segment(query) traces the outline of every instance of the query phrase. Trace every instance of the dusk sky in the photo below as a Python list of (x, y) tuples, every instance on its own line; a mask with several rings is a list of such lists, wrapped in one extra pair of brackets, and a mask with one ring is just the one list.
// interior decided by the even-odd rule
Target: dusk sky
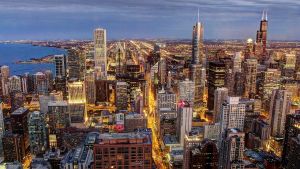
[(137, 38), (166, 38), (177, 39), (181, 38), (190, 39), (192, 35), (192, 27), (197, 19), (197, 10), (200, 9), (200, 20), (204, 25), (204, 39), (238, 39), (255, 38), (256, 31), (259, 26), (262, 10), (268, 10), (269, 30), (268, 39), (285, 40), (300, 40), (300, 0), (50, 0), (1, 0), (0, 5), (0, 40), (11, 40), (30, 39), (34, 40), (71, 39), (91, 39), (93, 29), (99, 27), (107, 28), (107, 33), (108, 39)]

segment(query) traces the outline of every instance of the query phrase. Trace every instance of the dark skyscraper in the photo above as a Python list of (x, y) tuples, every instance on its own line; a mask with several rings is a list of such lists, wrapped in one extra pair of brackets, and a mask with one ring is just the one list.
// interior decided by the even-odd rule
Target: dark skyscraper
[(255, 54), (261, 56), (266, 56), (267, 54), (266, 48), (267, 46), (267, 34), (268, 24), (267, 15), (267, 11), (263, 11), (262, 19), (260, 23), (260, 28), (257, 32), (255, 48)]
[(208, 76), (208, 108), (209, 110), (213, 110), (214, 108), (214, 94), (216, 89), (219, 88), (224, 87), (225, 83), (225, 64), (221, 62), (211, 62), (209, 63)]

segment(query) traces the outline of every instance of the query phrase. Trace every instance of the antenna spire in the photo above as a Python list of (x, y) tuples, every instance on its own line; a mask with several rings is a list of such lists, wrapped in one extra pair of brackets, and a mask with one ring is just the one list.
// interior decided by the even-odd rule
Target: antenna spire
[(263, 22), (265, 14), (265, 10), (263, 10), (262, 17), (261, 21), (262, 20)]
[(197, 18), (197, 22), (199, 22), (199, 6), (198, 8), (198, 13)]
[(268, 20), (267, 11), (266, 9), (265, 14), (265, 20), (267, 21)]

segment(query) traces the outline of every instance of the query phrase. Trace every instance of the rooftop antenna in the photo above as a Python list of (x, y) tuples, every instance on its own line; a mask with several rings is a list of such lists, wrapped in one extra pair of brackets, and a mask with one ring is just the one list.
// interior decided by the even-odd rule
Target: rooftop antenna
[(199, 22), (199, 8), (198, 6), (198, 11), (197, 22)]

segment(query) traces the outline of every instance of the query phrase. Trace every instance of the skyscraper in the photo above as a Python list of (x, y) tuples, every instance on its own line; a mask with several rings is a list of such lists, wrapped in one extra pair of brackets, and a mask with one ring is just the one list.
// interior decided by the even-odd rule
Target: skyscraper
[(34, 74), (34, 89), (37, 94), (48, 94), (49, 90), (49, 86), (47, 77), (44, 73), (40, 72), (38, 72)]
[(116, 87), (116, 104), (117, 110), (127, 110), (128, 108), (128, 103), (129, 99), (128, 92), (128, 84), (125, 82), (117, 82)]
[(8, 78), (8, 88), (10, 93), (16, 91), (20, 92), (22, 91), (21, 78), (18, 76), (12, 76)]
[(83, 80), (85, 71), (85, 58), (84, 54), (81, 50), (74, 48), (72, 48), (68, 50), (67, 66), (68, 68), (68, 78), (70, 79)]
[(28, 124), (29, 133), (30, 147), (31, 153), (36, 155), (45, 151), (47, 147), (47, 140), (45, 118), (44, 114), (43, 114), (38, 111), (34, 111), (29, 115)]
[(80, 81), (75, 81), (77, 82), (69, 82), (68, 85), (68, 107), (70, 118), (70, 123), (75, 125), (76, 123), (79, 124), (83, 124), (85, 121), (87, 116), (86, 113), (86, 96), (84, 82)]
[(87, 104), (95, 104), (96, 100), (96, 85), (94, 73), (93, 71), (87, 71), (85, 77), (85, 81), (84, 79), (86, 90), (85, 88), (86, 94), (86, 100)]
[(178, 126), (178, 131), (177, 133), (179, 137), (179, 142), (181, 145), (182, 147), (184, 144), (184, 139), (187, 134), (191, 131), (192, 127), (193, 107), (186, 101), (181, 101), (179, 104), (178, 110), (178, 114), (177, 118), (179, 122), (178, 123), (177, 128)]
[(228, 89), (223, 87), (222, 88), (218, 88), (215, 90), (214, 97), (214, 121), (215, 123), (220, 122), (220, 117), (222, 109), (221, 109), (223, 104), (226, 100), (228, 96)]
[(208, 78), (208, 108), (209, 110), (213, 110), (214, 108), (214, 97), (215, 91), (217, 88), (224, 87), (225, 83), (225, 64), (221, 62), (211, 62), (209, 63)]
[(243, 67), (244, 68), (244, 72), (245, 80), (244, 97), (249, 98), (254, 98), (254, 97), (256, 93), (256, 88), (257, 68), (258, 64), (257, 59), (253, 59), (253, 58), (251, 59), (246, 59), (246, 60)]
[[(3, 149), (2, 138), (4, 134), (5, 129), (4, 128), (4, 122), (3, 107), (3, 103), (1, 99), (0, 101), (0, 152), (3, 152)], [(1, 156), (4, 154), (0, 153), (0, 157)]]
[(7, 96), (9, 94), (8, 79), (10, 75), (9, 67), (5, 65), (3, 67), (2, 65), (0, 69), (1, 71), (1, 80), (2, 94), (3, 96)]
[(291, 95), (288, 91), (284, 90), (282, 90), (276, 89), (278, 90), (273, 90), (271, 99), (269, 115), (269, 123), (271, 126), (271, 136), (276, 137), (283, 137), (284, 135), (284, 128), (286, 120), (286, 115), (288, 115), (290, 111), (291, 101)]
[(180, 81), (178, 86), (179, 88), (179, 101), (185, 101), (189, 102), (189, 103), (192, 107), (194, 104), (195, 88), (194, 82), (188, 79), (183, 80), (185, 81)]
[(22, 162), (25, 156), (24, 141), (21, 135), (17, 134), (14, 134), (10, 132), (6, 132), (3, 137), (2, 139), (3, 143), (3, 147), (4, 159), (6, 162), (12, 162), (17, 161)]
[(255, 48), (255, 54), (259, 56), (264, 56), (264, 58), (267, 54), (267, 49), (266, 51), (267, 45), (267, 32), (268, 26), (267, 11), (263, 11), (262, 18), (260, 24), (260, 28), (257, 32)]
[(107, 77), (107, 66), (106, 41), (106, 30), (101, 28), (98, 28), (94, 30), (94, 53), (95, 69), (96, 80), (102, 79), (106, 79)]
[(193, 27), (192, 44), (192, 64), (203, 64), (204, 57), (203, 44), (203, 33), (204, 27), (203, 29), (203, 24), (199, 22), (199, 11), (198, 14), (198, 19), (196, 23)]
[(64, 55), (56, 55), (54, 56), (55, 66), (55, 76), (58, 77), (63, 78), (61, 77), (66, 77), (66, 70), (67, 68), (66, 63), (67, 65), (66, 56)]
[(67, 101), (50, 101), (48, 104), (47, 123), (49, 127), (49, 133), (53, 134), (54, 133), (55, 133), (57, 129), (68, 127), (70, 124), (68, 109), (68, 105)]

